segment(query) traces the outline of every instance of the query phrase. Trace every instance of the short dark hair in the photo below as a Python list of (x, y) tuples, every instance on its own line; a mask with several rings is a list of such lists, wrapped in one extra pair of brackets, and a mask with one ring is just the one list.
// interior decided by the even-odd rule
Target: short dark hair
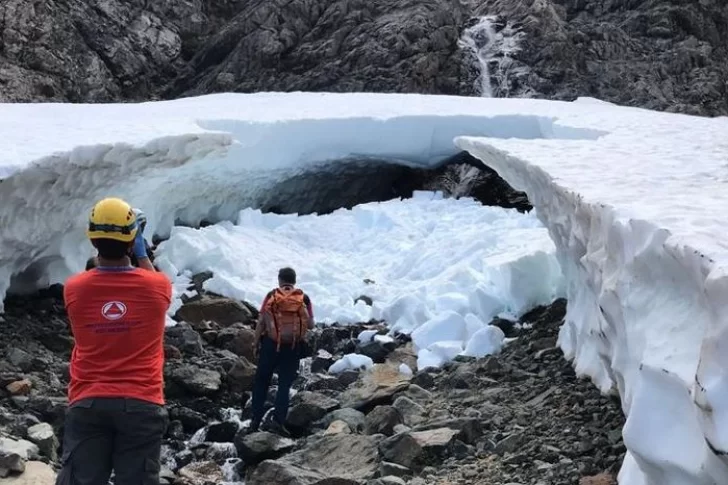
[(112, 239), (100, 238), (98, 239), (93, 239), (92, 243), (97, 250), (100, 257), (111, 260), (117, 260), (129, 255), (130, 243), (120, 241)]
[(279, 282), (282, 284), (286, 284), (295, 285), (296, 283), (296, 274), (295, 270), (289, 267), (285, 267), (280, 269), (278, 275)]

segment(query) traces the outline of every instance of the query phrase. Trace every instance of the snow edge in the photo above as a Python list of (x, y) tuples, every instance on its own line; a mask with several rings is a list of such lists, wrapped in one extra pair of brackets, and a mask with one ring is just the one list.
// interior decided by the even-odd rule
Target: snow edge
[[(558, 343), (579, 376), (589, 376), (602, 392), (618, 391), (627, 420), (623, 432), (627, 452), (619, 477), (619, 483), (630, 485), (709, 485), (728, 482), (728, 465), (722, 456), (728, 451), (728, 379), (726, 375), (728, 334), (725, 323), (728, 319), (728, 276), (725, 270), (695, 248), (671, 236), (669, 231), (650, 222), (621, 216), (618, 208), (584, 200), (579, 194), (561, 186), (543, 169), (494, 147), (485, 139), (458, 136), (454, 143), (493, 169), (513, 187), (526, 193), (553, 240), (567, 281), (568, 308)], [(659, 344), (649, 345), (650, 338), (659, 340)], [(675, 360), (670, 351), (680, 354)]]

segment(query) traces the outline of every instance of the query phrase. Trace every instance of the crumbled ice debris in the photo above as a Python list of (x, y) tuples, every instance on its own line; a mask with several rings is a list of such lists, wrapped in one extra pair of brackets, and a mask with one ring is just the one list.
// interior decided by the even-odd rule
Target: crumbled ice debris
[(374, 341), (375, 341), (385, 344), (394, 342), (394, 338), (388, 335), (375, 335), (374, 337)]
[(358, 336), (357, 338), (360, 343), (367, 343), (371, 341), (373, 337), (377, 334), (377, 330), (363, 330)]
[(406, 364), (405, 363), (401, 363), (399, 367), (399, 373), (404, 375), (407, 376), (412, 376), (413, 372), (411, 368)]
[(502, 330), (498, 327), (490, 325), (479, 330), (471, 337), (466, 346), (463, 355), (480, 358), (489, 355), (498, 353), (502, 348), (505, 336)]
[(353, 370), (362, 369), (367, 370), (372, 368), (374, 364), (372, 359), (367, 356), (356, 354), (347, 354), (330, 366), (328, 372), (333, 374), (340, 373), (347, 370)]

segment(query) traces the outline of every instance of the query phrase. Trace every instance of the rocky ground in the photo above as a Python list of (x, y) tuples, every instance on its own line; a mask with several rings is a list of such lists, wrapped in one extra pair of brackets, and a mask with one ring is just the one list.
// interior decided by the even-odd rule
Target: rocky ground
[(494, 96), (517, 97), (521, 96), (571, 100), (578, 96), (591, 96), (627, 105), (706, 115), (728, 115), (728, 10), (723, 0), (609, 0), (598, 2), (579, 0), (230, 0), (155, 2), (144, 0), (6, 0), (0, 3), (0, 101), (59, 101), (82, 102), (136, 101), (229, 91), (359, 91), (475, 95), (481, 94), (476, 78), (481, 75), (471, 49), (461, 47), (462, 33), (482, 16), (494, 16), (493, 31), (477, 36), (475, 46), (491, 53), (487, 63)]
[[(566, 302), (561, 300), (523, 316), (522, 326), (501, 320), (493, 321), (513, 339), (499, 355), (450, 363), (443, 369), (416, 370), (416, 358), (406, 335), (360, 342), (356, 337), (363, 329), (386, 332), (380, 322), (315, 330), (310, 341), (312, 356), (304, 361), (289, 415), (290, 439), (266, 432), (247, 432), (250, 390), (255, 369), (251, 341), (256, 310), (247, 304), (200, 292), (204, 274), (194, 280), (199, 294), (186, 303), (177, 315), (179, 325), (167, 329), (165, 374), (171, 421), (164, 445), (163, 483), (181, 485), (215, 484), (244, 479), (247, 485), (452, 484), (533, 485), (568, 484), (611, 485), (624, 453), (620, 430), (623, 424), (618, 399), (601, 395), (589, 382), (578, 379), (555, 345)], [(72, 345), (57, 287), (38, 297), (9, 299), (0, 329), (0, 350), (8, 357), (0, 361), (0, 474), (22, 485), (36, 477), (40, 483), (51, 483), (53, 470), (58, 465), (68, 371), (67, 363)], [(328, 368), (345, 354), (356, 352), (371, 357), (374, 368), (331, 373)], [(400, 365), (404, 363), (416, 372), (410, 374)]]

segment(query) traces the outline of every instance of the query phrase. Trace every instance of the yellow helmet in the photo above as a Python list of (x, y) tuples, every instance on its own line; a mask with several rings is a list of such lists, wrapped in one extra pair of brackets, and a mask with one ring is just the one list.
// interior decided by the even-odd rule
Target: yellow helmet
[(95, 205), (90, 214), (87, 235), (90, 239), (111, 239), (123, 242), (130, 242), (134, 240), (137, 230), (136, 216), (130, 205), (121, 199), (117, 198), (107, 198), (100, 201)]

